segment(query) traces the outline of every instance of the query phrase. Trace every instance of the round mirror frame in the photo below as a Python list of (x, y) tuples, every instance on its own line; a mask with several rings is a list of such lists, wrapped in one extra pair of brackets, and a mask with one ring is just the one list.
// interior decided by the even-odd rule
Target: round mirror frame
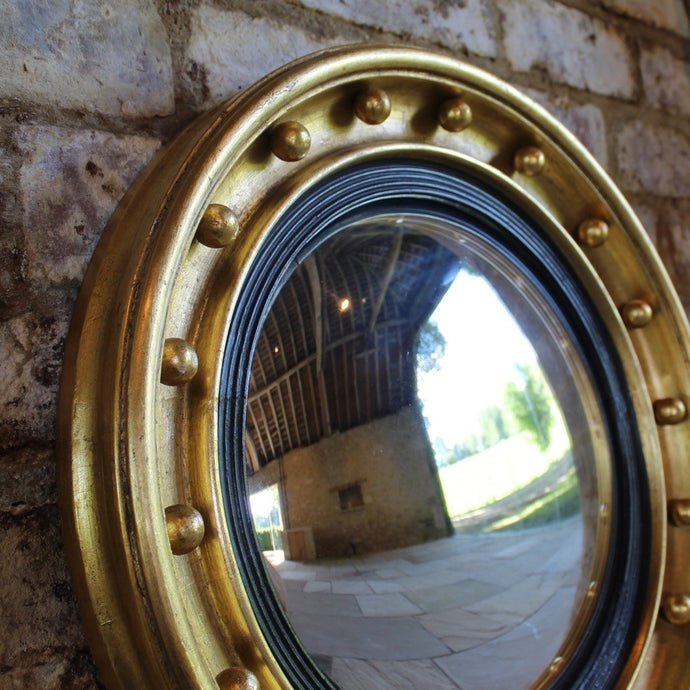
[[(690, 472), (684, 464), (690, 439), (686, 407), (690, 386), (690, 340), (686, 316), (643, 228), (620, 193), (585, 149), (546, 112), (502, 81), (450, 58), (409, 47), (343, 47), (312, 55), (283, 68), (196, 121), (159, 154), (123, 199), (105, 232), (84, 281), (66, 349), (59, 413), (59, 484), (67, 549), (88, 639), (107, 688), (290, 688), (290, 683), (264, 635), (238, 565), (239, 557), (259, 558), (259, 554), (238, 554), (229, 531), (219, 457), (219, 386), (229, 324), (250, 267), (282, 215), (303, 192), (335, 172), (363, 162), (405, 157), (436, 162), (485, 181), (540, 224), (573, 268), (605, 322), (628, 381), (645, 459), (649, 491), (650, 563), (642, 610), (627, 659), (614, 687), (689, 687), (687, 648), (690, 637)], [(537, 687), (550, 686), (568, 659), (559, 658), (538, 678)], [(606, 534), (607, 506), (603, 503), (597, 529)]]

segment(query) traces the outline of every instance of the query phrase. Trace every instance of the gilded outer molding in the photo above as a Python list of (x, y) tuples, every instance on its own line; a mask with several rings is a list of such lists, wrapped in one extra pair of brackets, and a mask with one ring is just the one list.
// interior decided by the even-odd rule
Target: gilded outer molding
[[(678, 299), (646, 235), (626, 201), (585, 149), (545, 111), (499, 79), (448, 57), (410, 48), (372, 46), (329, 49), (284, 67), (196, 121), (169, 145), (126, 194), (103, 236), (86, 277), (67, 344), (59, 410), (59, 485), (68, 554), (89, 642), (108, 688), (286, 688), (289, 684), (260, 630), (240, 575), (225, 519), (218, 456), (218, 394), (221, 358), (230, 317), (243, 287), (244, 273), (283, 210), (309, 185), (348, 165), (375, 158), (410, 156), (436, 161), (487, 180), (538, 221), (574, 267), (608, 327), (630, 385), (650, 483), (652, 551), (644, 609), (631, 654), (619, 676), (618, 687), (689, 687), (688, 626), (671, 626), (659, 617), (662, 592), (690, 592), (687, 531), (666, 529), (666, 495), (690, 496), (690, 472), (686, 460), (688, 424), (657, 427), (651, 402), (690, 391), (688, 326)], [(186, 553), (176, 556), (165, 513), (169, 506), (194, 506), (204, 526), (203, 537)], [(616, 306), (642, 294), (657, 295), (654, 318), (646, 327), (628, 331)], [(588, 619), (586, 604), (559, 654), (535, 685), (546, 688), (566, 663)], [(600, 566), (607, 553), (608, 509), (600, 517), (596, 559)], [(605, 498), (611, 468), (596, 467)], [(189, 375), (192, 353), (198, 354), (198, 370)], [(168, 354), (170, 339), (179, 340), (177, 355)]]

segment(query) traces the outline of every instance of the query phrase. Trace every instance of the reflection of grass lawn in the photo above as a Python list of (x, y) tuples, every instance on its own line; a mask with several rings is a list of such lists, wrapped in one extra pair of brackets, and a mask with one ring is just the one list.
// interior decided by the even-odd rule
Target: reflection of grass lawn
[(541, 526), (550, 522), (567, 518), (579, 512), (580, 508), (580, 498), (575, 470), (571, 467), (569, 471), (562, 479), (554, 490), (523, 506), (512, 516), (499, 520), (484, 528), (482, 532), (493, 532), (508, 529), (523, 529)]
[[(512, 437), (482, 452), (439, 470), (439, 474), (449, 515), (453, 518), (481, 508), (509, 496), (518, 490), (526, 486), (544, 474), (552, 464), (560, 459), (568, 449), (567, 436), (563, 439), (555, 439), (546, 453), (540, 451), (529, 439), (526, 435)], [(573, 472), (574, 490), (577, 498), (577, 484)]]

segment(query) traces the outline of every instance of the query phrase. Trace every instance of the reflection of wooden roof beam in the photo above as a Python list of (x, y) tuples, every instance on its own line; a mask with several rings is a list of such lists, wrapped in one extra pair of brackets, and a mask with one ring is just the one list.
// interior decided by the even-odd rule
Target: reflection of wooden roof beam
[[(264, 397), (268, 402), (270, 408), (271, 416), (275, 426), (275, 437), (280, 447), (280, 454), (283, 455), (285, 451), (282, 435), (279, 422), (278, 414), (271, 395)], [(273, 434), (268, 423), (268, 418), (267, 420), (267, 428), (269, 435), (269, 441), (271, 444), (273, 453), (275, 456), (275, 449), (272, 442)], [(263, 413), (263, 405), (261, 405), (262, 411)]]
[(368, 329), (368, 336), (372, 335), (380, 311), (384, 302), (386, 294), (392, 278), (402, 245), (403, 239), (403, 231), (399, 230), (396, 235), (386, 258), (386, 262), (381, 283), (381, 288), (373, 308)]
[[(285, 372), (280, 376), (260, 389), (250, 394), (248, 398), (248, 402), (254, 402), (284, 382), (316, 360), (317, 355), (313, 354), (305, 358)], [(347, 343), (362, 337), (364, 332), (358, 331), (341, 337), (329, 344), (324, 350), (325, 354)], [(390, 328), (399, 328), (408, 324), (407, 319), (393, 319), (376, 324), (375, 331), (384, 330)], [(374, 346), (368, 349), (354, 354), (353, 358), (362, 358), (378, 352)]]
[[(449, 269), (448, 259), (442, 246), (437, 246), (429, 258), (429, 264), (426, 270), (427, 278), (420, 287), (409, 309), (409, 316), (411, 327), (420, 327), (422, 323), (428, 319), (438, 305), (451, 283), (448, 283), (444, 288), (440, 288), (442, 279)], [(454, 265), (458, 267), (459, 262)]]
[(263, 395), (265, 395), (308, 365), (315, 360), (316, 355), (310, 355), (299, 363), (292, 367), (282, 375), (259, 390), (251, 394), (248, 399), (249, 402), (253, 402)]
[(245, 433), (245, 439), (247, 450), (248, 464), (252, 474), (256, 472), (260, 469), (260, 465), (259, 458), (255, 445), (249, 433)]
[[(268, 453), (263, 441), (263, 435), (251, 405), (248, 405), (247, 408), (253, 426), (253, 430), (258, 440), (261, 447), (261, 458), (268, 458)], [(257, 447), (254, 445), (255, 451)]]
[(314, 256), (311, 255), (305, 259), (304, 264), (309, 280), (313, 301), (314, 323), (314, 332), (316, 351), (316, 370), (319, 401), (323, 427), (326, 435), (330, 435), (332, 430), (331, 426), (325, 382), (323, 374), (324, 340), (323, 315), (323, 301), (321, 281), (319, 275), (319, 270)]
[[(269, 444), (271, 457), (276, 457), (276, 452), (275, 448), (273, 444), (271, 431), (268, 420), (264, 410), (260, 400), (258, 407), (261, 414), (263, 425), (265, 430), (265, 434), (262, 434), (259, 427), (256, 427), (260, 438), (266, 438)], [(264, 457), (270, 457), (265, 452)]]
[[(285, 431), (287, 438), (288, 448), (292, 448), (295, 444), (293, 443), (292, 436), (290, 429), (291, 425), (291, 419), (296, 421), (294, 415), (294, 405), (292, 405), (293, 417), (291, 418), (289, 416), (286, 408), (285, 397), (281, 388), (279, 387), (277, 392), (278, 394), (278, 401), (280, 404), (282, 418)], [(291, 402), (291, 389), (290, 386), (288, 391), (289, 395), (289, 398), (288, 402)], [(279, 422), (278, 418), (276, 421)]]
[(305, 259), (303, 264), (307, 272), (310, 287), (313, 299), (314, 330), (316, 354), (316, 361), (317, 371), (321, 371), (323, 367), (323, 344), (324, 340), (323, 329), (323, 307), (322, 290), (318, 267), (315, 260), (314, 256), (310, 255)]
[[(306, 407), (305, 398), (301, 376), (297, 375), (297, 380), (299, 395), (301, 404), (302, 418), (304, 422), (305, 432), (305, 436), (307, 440), (311, 437), (309, 425), (310, 417)], [(309, 350), (307, 342), (305, 326), (302, 314), (302, 309), (296, 309), (299, 326), (298, 331), (301, 338), (301, 352), (307, 352)], [(292, 302), (296, 305), (300, 303), (295, 288), (295, 281), (291, 280), (287, 283), (291, 292)], [(301, 435), (298, 427), (298, 436), (301, 444)], [(295, 415), (295, 423), (299, 428), (299, 423)], [(294, 352), (297, 354), (298, 350), (295, 342), (295, 348)]]

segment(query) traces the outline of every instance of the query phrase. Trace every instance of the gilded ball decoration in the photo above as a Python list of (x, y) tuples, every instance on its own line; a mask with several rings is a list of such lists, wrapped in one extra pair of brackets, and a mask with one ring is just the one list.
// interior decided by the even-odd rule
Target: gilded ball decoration
[(657, 424), (663, 426), (677, 424), (684, 421), (687, 417), (687, 407), (684, 401), (680, 398), (666, 398), (655, 400), (653, 404), (654, 413)]
[(464, 101), (460, 97), (448, 99), (440, 104), (438, 111), (438, 120), (441, 126), (448, 131), (453, 132), (459, 132), (467, 128), (472, 123), (472, 112), (470, 106)]
[(259, 690), (260, 686), (258, 680), (252, 673), (245, 669), (237, 667), (233, 667), (223, 671), (216, 677), (216, 681), (221, 690)]
[(535, 146), (526, 146), (518, 150), (514, 157), (514, 165), (516, 170), (520, 173), (529, 177), (533, 177), (541, 173), (545, 166), (546, 159), (542, 150)]
[(295, 121), (287, 121), (276, 126), (271, 133), (271, 149), (275, 156), (286, 162), (294, 162), (300, 160), (306, 156), (310, 148), (311, 142), (311, 137), (306, 127), (300, 123)]
[(166, 385), (175, 386), (182, 385), (192, 380), (196, 374), (198, 369), (198, 357), (196, 352), (192, 346), (184, 340), (179, 338), (170, 338), (165, 340), (163, 352), (163, 358), (161, 372), (161, 382)]
[(225, 205), (219, 204), (210, 204), (204, 213), (202, 218), (197, 228), (196, 235), (197, 240), (206, 246), (213, 248), (222, 248), (232, 243), (237, 237), (240, 227), (239, 220), (233, 211)]
[(390, 99), (386, 92), (380, 89), (373, 87), (369, 87), (358, 93), (355, 101), (355, 113), (359, 119), (367, 124), (374, 125), (383, 123), (388, 117), (391, 111), (391, 104)]
[(176, 504), (166, 508), (165, 512), (167, 531), (172, 552), (176, 555), (182, 555), (190, 552), (199, 546), (204, 537), (205, 529), (203, 517), (196, 509), (188, 505)]
[(624, 322), (629, 329), (642, 328), (650, 323), (653, 316), (653, 310), (650, 304), (645, 301), (640, 299), (628, 301), (621, 309), (621, 314)]
[(685, 527), (690, 526), (690, 499), (686, 498), (682, 499), (673, 499), (669, 501), (668, 508), (669, 518), (672, 524), (677, 527)]
[(580, 244), (589, 248), (593, 248), (601, 245), (608, 239), (609, 231), (609, 226), (607, 222), (601, 219), (592, 218), (585, 220), (578, 226), (577, 233), (577, 238)]
[(549, 667), (549, 671), (553, 673), (557, 672), (563, 665), (564, 658), (560, 656), (556, 656), (552, 661)]
[(690, 596), (682, 594), (666, 596), (662, 604), (662, 613), (668, 622), (675, 625), (683, 625), (690, 622)]

